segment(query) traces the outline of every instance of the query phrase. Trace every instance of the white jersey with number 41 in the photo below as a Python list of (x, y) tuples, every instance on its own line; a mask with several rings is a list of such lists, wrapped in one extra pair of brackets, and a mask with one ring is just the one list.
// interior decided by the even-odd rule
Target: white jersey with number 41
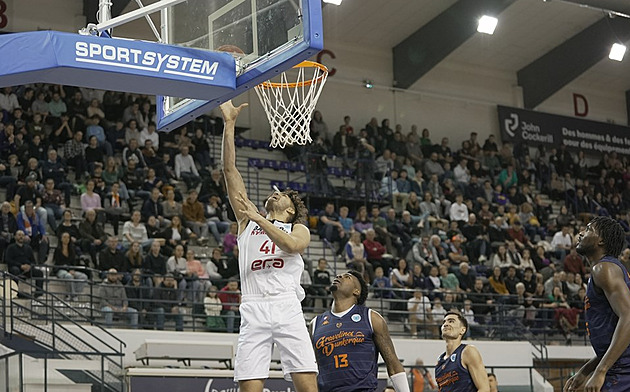
[[(304, 291), (300, 284), (300, 280), (304, 265), (301, 255), (297, 253), (287, 253), (275, 245), (261, 227), (251, 220), (238, 238), (239, 254), (239, 263), (242, 295), (273, 295), (294, 292), (300, 302), (306, 297)], [(292, 232), (292, 224), (274, 221), (275, 226), (288, 233)]]

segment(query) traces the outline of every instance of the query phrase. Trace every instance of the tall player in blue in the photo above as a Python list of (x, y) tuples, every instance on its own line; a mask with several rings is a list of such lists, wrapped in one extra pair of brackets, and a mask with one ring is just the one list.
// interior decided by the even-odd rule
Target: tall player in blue
[(439, 392), (489, 392), (490, 388), (486, 371), (482, 358), (477, 348), (471, 345), (462, 344), (461, 340), (468, 329), (468, 323), (465, 317), (461, 313), (453, 311), (448, 311), (444, 317), (441, 328), (442, 336), (446, 343), (446, 351), (439, 357), (438, 362), (435, 368), (435, 379)]
[(409, 392), (409, 387), (404, 369), (397, 356), (385, 321), (380, 314), (364, 306), (368, 293), (368, 287), (360, 273), (351, 271), (335, 278), (330, 288), (334, 299), (332, 310), (323, 313), (312, 321), (312, 338), (319, 369), (318, 382), (319, 392), (373, 392), (377, 390), (377, 361), (379, 352), (384, 360), (393, 385), (396, 392)]
[(588, 362), (572, 377), (566, 382), (564, 392), (582, 390), (590, 392), (607, 391), (611, 392), (630, 391), (630, 275), (624, 264), (617, 259), (625, 245), (625, 237), (623, 228), (619, 223), (608, 217), (596, 217), (587, 225), (585, 230), (579, 234), (576, 246), (577, 252), (586, 257), (592, 268), (591, 277), (588, 282), (585, 304), (585, 316), (588, 334), (596, 356)]

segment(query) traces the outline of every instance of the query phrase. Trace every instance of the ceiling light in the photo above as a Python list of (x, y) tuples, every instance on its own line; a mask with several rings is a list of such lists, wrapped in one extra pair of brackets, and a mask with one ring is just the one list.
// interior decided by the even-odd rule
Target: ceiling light
[(609, 55), (609, 59), (617, 61), (622, 61), (626, 51), (626, 46), (621, 44), (615, 43), (614, 43), (611, 48)]
[(336, 5), (340, 5), (341, 4), (343, 0), (323, 0), (324, 3), (328, 3)]
[(477, 31), (483, 33), (492, 35), (493, 34), (498, 22), (497, 18), (486, 15), (483, 15), (479, 20)]

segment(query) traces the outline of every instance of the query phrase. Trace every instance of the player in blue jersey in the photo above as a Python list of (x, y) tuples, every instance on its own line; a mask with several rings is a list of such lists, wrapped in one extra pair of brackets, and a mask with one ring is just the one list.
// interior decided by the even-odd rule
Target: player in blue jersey
[(585, 317), (588, 334), (596, 356), (585, 364), (576, 374), (567, 381), (564, 388), (565, 392), (583, 390), (590, 392), (601, 391), (613, 392), (630, 391), (630, 276), (625, 266), (617, 259), (625, 246), (625, 237), (623, 227), (616, 221), (608, 217), (595, 217), (579, 235), (576, 246), (577, 252), (586, 257), (592, 268), (591, 277), (588, 282), (585, 304)]
[(462, 344), (461, 341), (468, 329), (468, 323), (465, 317), (461, 313), (454, 311), (448, 311), (444, 317), (441, 328), (442, 336), (446, 343), (446, 351), (438, 358), (438, 362), (435, 368), (435, 381), (440, 392), (489, 392), (490, 390), (487, 374), (480, 354), (477, 348), (470, 345)]
[(318, 380), (319, 392), (375, 392), (377, 388), (377, 361), (379, 352), (384, 360), (392, 383), (396, 392), (409, 392), (409, 387), (404, 369), (396, 354), (385, 320), (380, 314), (364, 306), (368, 293), (368, 287), (360, 273), (353, 270), (335, 278), (330, 288), (334, 301), (332, 309), (315, 318), (312, 322), (312, 337), (319, 370)]

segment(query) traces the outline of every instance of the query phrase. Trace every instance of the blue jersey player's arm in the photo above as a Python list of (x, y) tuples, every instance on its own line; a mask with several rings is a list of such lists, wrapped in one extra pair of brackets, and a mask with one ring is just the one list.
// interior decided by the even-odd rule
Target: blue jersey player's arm
[(406, 374), (402, 365), (396, 354), (394, 346), (390, 336), (386, 322), (381, 315), (374, 311), (370, 311), (370, 315), (372, 323), (373, 337), (375, 344), (382, 357), (385, 362), (388, 373), (391, 379), (396, 392), (409, 392), (409, 386), (407, 382)]
[(478, 350), (475, 346), (468, 345), (463, 349), (461, 360), (463, 366), (467, 369), (470, 374), (476, 388), (478, 392), (489, 392), (490, 390), (487, 373), (481, 356)]
[(603, 291), (614, 312), (619, 318), (618, 322), (615, 328), (610, 345), (606, 352), (599, 362), (590, 378), (586, 383), (585, 388), (586, 391), (599, 391), (604, 383), (605, 377), (608, 371), (615, 363), (630, 344), (630, 293), (623, 277), (623, 272), (620, 267), (612, 263), (597, 263), (592, 270), (592, 277), (594, 285)]

